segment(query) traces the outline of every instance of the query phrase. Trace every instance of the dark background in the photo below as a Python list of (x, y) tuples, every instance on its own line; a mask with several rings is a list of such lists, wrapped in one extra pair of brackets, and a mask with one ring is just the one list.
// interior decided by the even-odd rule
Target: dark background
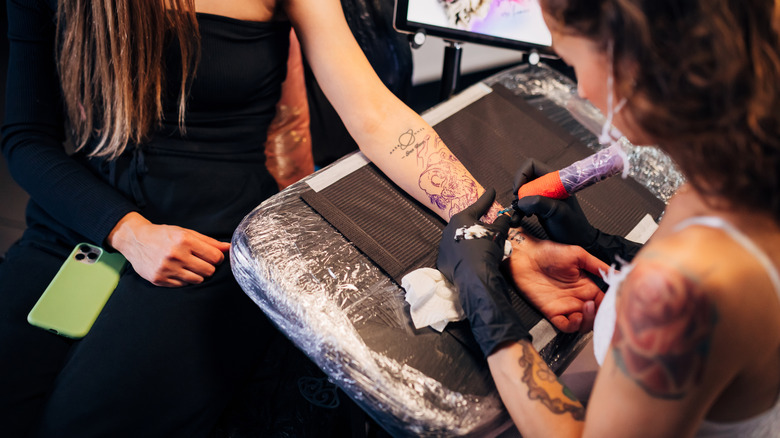
[[(24, 209), (28, 198), (24, 191), (16, 185), (9, 175), (4, 158), (0, 162), (0, 255), (2, 255), (13, 242), (20, 237), (24, 228)], [(4, 120), (5, 108), (5, 87), (7, 72), (8, 51), (7, 28), (7, 14), (5, 0), (1, 0), (0, 5), (0, 120)]]

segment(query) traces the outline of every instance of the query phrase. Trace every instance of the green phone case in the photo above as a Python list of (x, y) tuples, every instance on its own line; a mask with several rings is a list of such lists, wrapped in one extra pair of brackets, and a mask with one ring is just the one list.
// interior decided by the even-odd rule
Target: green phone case
[(89, 330), (117, 285), (119, 281), (121, 271), (126, 261), (120, 253), (110, 253), (94, 245), (82, 243), (76, 246), (28, 315), (28, 322), (33, 325), (63, 336), (76, 339), (84, 337)]

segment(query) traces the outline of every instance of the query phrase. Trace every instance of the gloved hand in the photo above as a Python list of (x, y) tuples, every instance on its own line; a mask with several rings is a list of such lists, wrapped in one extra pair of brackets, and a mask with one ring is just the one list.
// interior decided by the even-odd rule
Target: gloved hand
[(491, 206), (495, 197), (495, 189), (488, 189), (475, 203), (452, 217), (443, 233), (439, 248), (437, 267), (458, 289), (460, 302), (470, 322), (472, 332), (486, 357), (491, 354), (502, 342), (524, 339), (531, 339), (530, 335), (521, 323), (519, 317), (512, 308), (509, 296), (512, 290), (498, 269), (503, 256), (505, 243), (509, 227), (509, 217), (501, 214), (492, 225), (484, 224), (478, 220)]
[[(581, 208), (575, 196), (560, 200), (539, 196), (528, 196), (521, 199), (516, 199), (511, 203), (518, 215), (513, 215), (512, 223), (517, 223), (524, 216), (536, 215), (545, 231), (551, 239), (558, 242), (580, 246), (593, 255), (608, 264), (616, 263), (616, 256), (630, 262), (643, 245), (628, 240), (620, 236), (604, 233), (591, 225)], [(549, 173), (549, 168), (530, 159), (518, 171), (515, 176), (513, 192), (516, 193), (520, 186), (537, 177)]]

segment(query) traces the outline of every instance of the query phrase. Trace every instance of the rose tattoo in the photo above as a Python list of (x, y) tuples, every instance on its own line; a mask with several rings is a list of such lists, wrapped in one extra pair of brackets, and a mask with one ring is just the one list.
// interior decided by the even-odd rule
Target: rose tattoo
[(715, 304), (700, 289), (694, 280), (675, 270), (656, 264), (643, 263), (638, 265), (627, 278), (621, 290), (615, 333), (612, 342), (614, 357), (620, 369), (652, 396), (671, 399), (684, 397), (689, 389), (701, 380), (717, 318)]

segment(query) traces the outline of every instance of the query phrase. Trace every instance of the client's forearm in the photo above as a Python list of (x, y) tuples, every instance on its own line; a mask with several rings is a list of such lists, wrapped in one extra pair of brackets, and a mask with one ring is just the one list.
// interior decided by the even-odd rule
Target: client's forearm
[[(438, 134), (430, 126), (418, 124), (400, 132), (394, 145), (384, 154), (372, 159), (386, 173), (413, 196), (422, 202), (446, 220), (475, 202), (484, 190), (460, 161), (449, 149)], [(488, 222), (493, 221), (501, 207), (496, 202), (485, 216)], [(386, 169), (383, 165), (394, 168)]]

